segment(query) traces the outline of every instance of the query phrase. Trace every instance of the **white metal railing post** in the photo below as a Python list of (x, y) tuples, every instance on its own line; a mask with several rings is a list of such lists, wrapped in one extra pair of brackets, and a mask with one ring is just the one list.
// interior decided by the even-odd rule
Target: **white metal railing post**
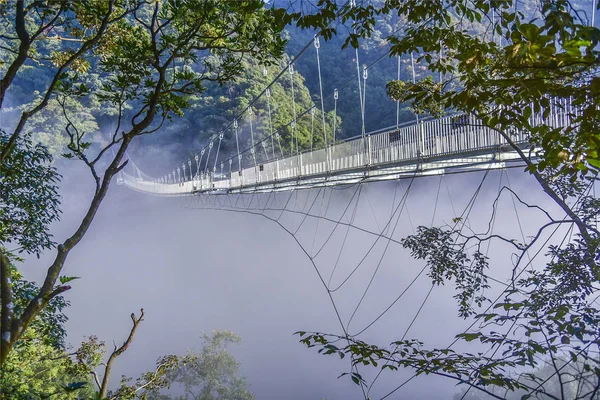
[(193, 181), (192, 168), (192, 164), (191, 160), (188, 160), (188, 164), (190, 177), (190, 181)]
[(367, 165), (372, 165), (372, 148), (371, 135), (368, 135), (367, 138), (367, 147), (368, 155), (367, 159), (368, 163)]
[(229, 189), (233, 188), (232, 187), (232, 167), (233, 159), (232, 156), (229, 160)]
[(424, 157), (425, 155), (425, 135), (423, 125), (423, 121), (419, 121), (420, 141), (420, 147), (421, 157)]

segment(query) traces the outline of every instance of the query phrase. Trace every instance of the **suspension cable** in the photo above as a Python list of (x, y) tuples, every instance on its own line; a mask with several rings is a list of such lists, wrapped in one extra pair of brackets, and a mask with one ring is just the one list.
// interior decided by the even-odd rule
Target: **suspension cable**
[(204, 171), (204, 175), (206, 176), (207, 171), (211, 152), (214, 144), (213, 143), (214, 138), (211, 138), (210, 142), (209, 143), (209, 152), (208, 152), (206, 161)]
[(281, 142), (281, 135), (277, 132), (276, 131), (275, 135), (278, 142), (279, 147), (282, 159), (283, 157), (284, 159), (284, 155), (283, 148)]
[(366, 82), (368, 77), (368, 73), (367, 64), (363, 65), (363, 86), (362, 97), (363, 95), (362, 102), (362, 134), (363, 138), (366, 134), (365, 123), (365, 119), (366, 97)]
[[(412, 83), (415, 84), (416, 84), (416, 77), (414, 59), (413, 53), (412, 50), (410, 56), (412, 75)], [(419, 121), (419, 115), (415, 113), (417, 124)]]
[[(275, 158), (275, 149), (273, 133), (272, 118), (270, 100), (271, 96), (271, 92), (270, 88), (267, 88), (265, 92), (266, 100), (267, 98), (268, 115), (269, 133), (271, 140), (272, 156), (274, 160)], [(266, 77), (268, 76), (268, 71), (265, 67), (263, 70), (263, 76)]]
[(247, 112), (248, 110), (248, 120), (250, 128), (251, 138), (251, 149), (250, 151), (253, 158), (254, 164), (256, 168), (257, 163), (256, 161), (255, 146), (253, 130), (252, 118), (254, 114), (252, 107), (248, 107)]
[[(224, 132), (222, 130), (219, 134), (219, 141), (215, 157), (215, 159), (213, 167), (213, 174), (217, 173), (216, 172), (216, 167), (218, 160), (219, 153), (221, 145), (222, 140), (224, 136)], [(221, 165), (221, 170), (222, 168), (222, 163)]]
[(336, 87), (334, 90), (334, 114), (333, 125), (332, 140), (334, 144), (336, 140), (336, 132), (337, 112), (337, 102), (339, 95), (338, 89)]
[(297, 134), (295, 131), (295, 123), (297, 118), (295, 101), (294, 80), (294, 69), (293, 64), (290, 64), (288, 68), (289, 69), (291, 88), (292, 100), (293, 120), (291, 125), (292, 139), (291, 144), (292, 142), (291, 151), (293, 156), (294, 140), (296, 140), (295, 146), (296, 148), (296, 154), (298, 154), (298, 143)]
[(361, 79), (360, 68), (359, 59), (358, 48), (355, 49), (355, 54), (356, 64), (358, 84), (359, 96), (361, 115), (362, 119), (362, 123), (363, 129), (362, 134), (364, 137), (364, 113), (363, 96), (362, 92)]
[(314, 105), (311, 109), (310, 113), (311, 115), (311, 129), (310, 146), (311, 152), (313, 151), (314, 133), (314, 122), (315, 108)]
[(238, 126), (238, 122), (236, 118), (233, 122), (233, 126), (235, 131), (236, 145), (237, 149), (238, 161), (238, 172), (242, 171), (241, 170), (241, 163), (242, 157), (240, 153), (239, 143)]
[[(399, 126), (400, 106), (400, 102), (398, 99), (396, 102), (396, 129), (399, 130)], [(401, 57), (399, 54), (397, 57), (397, 80), (400, 81), (401, 63)]]
[(318, 36), (315, 35), (314, 40), (314, 45), (316, 52), (317, 64), (319, 83), (320, 96), (321, 108), (322, 124), (323, 132), (324, 148), (326, 149), (326, 160), (327, 170), (330, 170), (330, 158), (328, 145), (326, 131), (325, 113), (324, 106), (324, 101), (322, 80), (322, 76), (321, 71), (319, 50), (320, 46), (320, 42)]

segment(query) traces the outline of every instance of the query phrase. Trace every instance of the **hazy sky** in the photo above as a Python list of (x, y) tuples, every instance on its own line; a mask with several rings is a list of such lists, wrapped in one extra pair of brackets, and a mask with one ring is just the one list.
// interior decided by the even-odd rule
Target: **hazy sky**
[[(121, 374), (134, 376), (153, 367), (158, 356), (183, 353), (186, 349), (200, 346), (199, 333), (219, 329), (229, 329), (242, 336), (242, 344), (232, 348), (257, 399), (337, 399), (362, 398), (361, 393), (348, 377), (336, 378), (348, 369), (348, 363), (304, 347), (292, 333), (299, 330), (341, 333), (341, 328), (325, 290), (311, 262), (294, 239), (275, 223), (256, 215), (192, 208), (199, 200), (151, 197), (114, 185), (85, 239), (68, 258), (64, 274), (82, 277), (65, 296), (73, 305), (67, 310), (69, 341), (75, 345), (85, 336), (94, 334), (108, 343), (122, 343), (130, 328), (130, 314), (143, 307), (147, 314), (130, 349), (117, 361), (112, 382), (117, 383)], [(406, 249), (381, 239), (373, 246), (375, 236), (350, 231), (340, 255), (347, 228), (338, 227), (314, 262), (327, 282), (339, 256), (331, 287), (338, 286), (373, 247), (355, 273), (333, 296), (343, 321), (347, 323), (376, 269), (375, 277), (348, 329), (353, 334), (363, 329), (403, 292), (425, 264), (411, 260)], [(360, 190), (359, 203), (346, 206), (358, 188), (300, 191), (288, 202), (289, 193), (278, 194), (276, 200), (290, 208), (307, 209), (313, 204), (311, 212), (339, 220), (344, 209), (349, 208), (344, 220), (354, 217), (354, 224), (380, 232), (390, 217), (394, 197), (396, 208), (403, 199), (410, 180), (364, 185)], [(418, 178), (414, 181), (397, 223), (393, 218), (389, 230), (397, 240), (413, 232), (415, 226), (450, 223), (453, 217), (460, 215), (483, 177), (483, 172), (450, 176)], [(458, 319), (453, 286), (435, 287), (407, 336), (420, 338), (430, 346), (445, 346), (471, 322)], [(432, 285), (423, 273), (388, 312), (360, 337), (383, 346), (402, 337)], [(64, 183), (64, 219), (54, 230), (58, 240), (71, 231), (76, 217), (82, 213), (87, 189), (81, 176), (68, 175)], [(452, 382), (432, 377), (418, 377), (389, 398), (450, 399), (457, 390)], [(468, 222), (475, 231), (485, 230), (499, 186), (500, 172), (489, 173)], [(295, 235), (301, 244), (313, 255), (328, 238), (334, 225), (308, 217)], [(512, 202), (509, 196), (502, 197), (494, 229), (521, 238)], [(379, 398), (411, 375), (406, 371), (384, 374), (372, 389), (371, 399)], [(527, 199), (540, 199), (540, 192), (526, 175), (516, 170), (509, 171), (510, 183)], [(492, 245), (489, 255), (502, 260), (492, 264), (492, 275), (504, 279), (510, 269), (510, 248)], [(541, 216), (517, 206), (525, 236), (532, 233)], [(27, 265), (27, 276), (40, 278), (48, 256)], [(280, 220), (289, 230), (295, 230), (303, 218), (289, 214)], [(368, 377), (375, 371), (363, 368), (361, 372)], [(256, 203), (268, 201), (265, 196), (251, 200)], [(502, 174), (502, 186), (508, 183), (506, 174)]]

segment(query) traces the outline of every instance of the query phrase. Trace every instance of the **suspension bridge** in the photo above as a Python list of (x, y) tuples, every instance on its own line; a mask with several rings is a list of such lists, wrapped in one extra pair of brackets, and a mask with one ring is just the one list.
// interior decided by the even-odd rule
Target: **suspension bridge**
[[(356, 83), (358, 96), (357, 109), (361, 115), (362, 126), (356, 127), (357, 135), (345, 140), (337, 138), (336, 124), (338, 89), (333, 92), (333, 110), (325, 110), (321, 67), (319, 38), (315, 37), (313, 42), (306, 45), (297, 57), (293, 58), (247, 107), (230, 122), (226, 129), (208, 139), (208, 143), (197, 153), (174, 167), (172, 171), (159, 178), (148, 176), (130, 160), (130, 168), (121, 173), (117, 181), (132, 189), (155, 195), (171, 196), (281, 191), (322, 186), (346, 185), (351, 183), (399, 179), (404, 176), (440, 174), (452, 172), (505, 168), (508, 164), (522, 161), (515, 149), (495, 130), (483, 125), (470, 115), (450, 115), (440, 118), (427, 117), (400, 123), (398, 102), (396, 102), (396, 125), (369, 131), (365, 129), (365, 110), (385, 106), (380, 104), (367, 104), (368, 74), (378, 64), (364, 65), (360, 74), (359, 53), (355, 48), (356, 75), (347, 83)], [(296, 72), (294, 66), (300, 56), (308, 57), (310, 47), (315, 51), (319, 93), (310, 95), (314, 102), (307, 109), (298, 110), (298, 91), (294, 86)], [(567, 99), (552, 104), (550, 110), (544, 110), (530, 117), (530, 125), (545, 124), (551, 127), (567, 127), (575, 110)], [(278, 107), (274, 102), (271, 90), (277, 83), (285, 88), (293, 114), (291, 120), (279, 127), (273, 127), (273, 115)], [(310, 118), (310, 146), (301, 147), (297, 126), (302, 118)], [(526, 132), (511, 132), (512, 143), (524, 149), (530, 146)], [(225, 140), (236, 145), (228, 155), (222, 145)], [(325, 114), (334, 111), (333, 123), (326, 123)], [(282, 145), (283, 132), (288, 132), (289, 143)], [(415, 68), (414, 59), (411, 55), (412, 72)], [(400, 76), (400, 59), (398, 59), (398, 79)]]

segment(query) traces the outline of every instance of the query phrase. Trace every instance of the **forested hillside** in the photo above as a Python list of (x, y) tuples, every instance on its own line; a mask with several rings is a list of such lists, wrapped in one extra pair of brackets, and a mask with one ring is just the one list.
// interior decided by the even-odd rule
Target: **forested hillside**
[[(391, 80), (421, 80), (429, 74), (424, 54), (415, 53), (412, 58), (405, 55), (401, 58), (390, 55), (386, 38), (401, 31), (408, 24), (397, 16), (390, 14), (377, 18), (370, 40), (361, 41), (357, 50), (350, 47), (342, 49), (350, 31), (345, 25), (336, 26), (337, 35), (321, 43), (320, 57), (327, 136), (332, 136), (334, 113), (334, 90), (339, 89), (336, 111), (336, 140), (361, 134), (361, 120), (358, 78), (364, 66), (368, 66), (368, 78), (365, 86), (365, 128), (367, 132), (414, 119), (414, 114), (408, 104), (396, 104), (386, 93), (386, 84)], [(205, 91), (193, 94), (189, 99), (191, 105), (176, 122), (166, 121), (158, 134), (145, 137), (131, 151), (149, 173), (163, 174), (166, 166), (157, 161), (155, 156), (160, 153), (160, 160), (190, 158), (228, 126), (287, 64), (291, 58), (300, 53), (305, 46), (311, 47), (315, 32), (290, 25), (285, 30), (287, 57), (267, 69), (249, 57), (244, 61), (242, 76), (232, 82), (219, 82), (207, 83)], [(60, 154), (68, 143), (64, 128), (70, 122), (96, 142), (106, 141), (108, 133), (99, 131), (99, 126), (107, 127), (116, 126), (116, 110), (107, 109), (99, 103), (83, 103), (75, 98), (60, 96), (28, 122), (27, 130), (32, 132), (56, 154)], [(304, 54), (295, 61), (295, 84), (297, 113), (301, 114), (315, 105), (315, 114), (309, 113), (298, 119), (297, 128), (300, 150), (311, 148), (311, 137), (317, 147), (323, 140), (320, 110), (319, 81), (317, 75), (317, 61), (313, 54)], [(36, 43), (37, 63), (29, 63), (23, 67), (9, 92), (0, 118), (10, 123), (20, 111), (10, 105), (31, 103), (39, 100), (35, 88), (51, 80), (51, 70), (43, 66), (47, 63), (56, 63), (61, 52), (69, 51), (69, 42), (45, 40)], [(276, 142), (267, 151), (273, 153), (274, 148), (284, 153), (293, 146), (290, 123), (293, 119), (289, 75), (284, 74), (271, 90), (272, 117), (270, 123), (264, 96), (254, 107), (253, 126), (255, 139), (259, 140), (277, 131), (280, 135), (281, 148)], [(93, 62), (78, 66), (77, 70), (91, 88), (97, 88), (105, 78)], [(292, 2), (285, 0), (275, 0), (268, 6), (306, 13), (315, 12), (303, 2)], [(240, 148), (245, 149), (251, 144), (249, 122), (245, 115), (240, 122)], [(235, 153), (235, 137), (230, 129), (223, 137), (223, 156), (228, 157)], [(584, 14), (591, 11), (591, 0), (572, 1), (574, 8)], [(532, 16), (537, 10), (535, 1), (524, 1), (518, 11)], [(482, 35), (488, 34), (482, 24), (472, 24), (472, 30)], [(70, 112), (68, 122), (62, 110), (64, 105)], [(440, 76), (432, 76), (434, 81), (439, 81)], [(198, 70), (202, 66), (187, 66)]]

